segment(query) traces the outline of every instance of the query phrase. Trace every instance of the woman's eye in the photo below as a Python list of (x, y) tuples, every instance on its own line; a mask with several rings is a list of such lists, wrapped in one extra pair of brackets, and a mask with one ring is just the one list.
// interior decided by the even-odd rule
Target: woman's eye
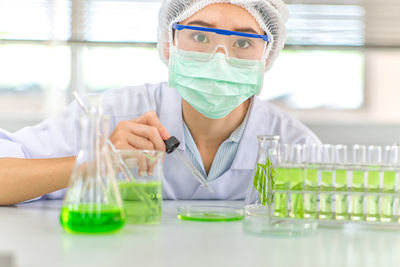
[(197, 42), (202, 43), (207, 43), (208, 41), (207, 37), (205, 37), (207, 36), (201, 33), (196, 33), (193, 35), (193, 39)]
[(239, 39), (241, 40), (238, 40), (235, 42), (235, 46), (239, 48), (246, 48), (250, 46), (251, 44), (249, 40), (243, 39)]

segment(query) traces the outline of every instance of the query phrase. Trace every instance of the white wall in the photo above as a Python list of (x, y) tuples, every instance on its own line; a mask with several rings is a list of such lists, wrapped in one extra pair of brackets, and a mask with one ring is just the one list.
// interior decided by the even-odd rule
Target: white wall
[(365, 94), (365, 102), (363, 106), (360, 110), (349, 111), (327, 110), (322, 109), (318, 110), (289, 110), (283, 106), (279, 106), (302, 121), (312, 129), (320, 138), (325, 143), (337, 143), (349, 144), (353, 143), (370, 144), (391, 144), (395, 142), (400, 142), (400, 51), (392, 50), (380, 51), (382, 50), (370, 50), (366, 52), (366, 66), (365, 73), (366, 77)]

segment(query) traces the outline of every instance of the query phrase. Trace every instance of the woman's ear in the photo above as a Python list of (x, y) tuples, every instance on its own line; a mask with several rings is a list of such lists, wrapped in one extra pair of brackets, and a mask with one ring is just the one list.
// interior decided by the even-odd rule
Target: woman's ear
[(166, 42), (163, 47), (164, 47), (163, 50), (164, 55), (167, 60), (169, 60), (169, 54), (170, 56), (169, 48), (169, 44), (170, 43)]

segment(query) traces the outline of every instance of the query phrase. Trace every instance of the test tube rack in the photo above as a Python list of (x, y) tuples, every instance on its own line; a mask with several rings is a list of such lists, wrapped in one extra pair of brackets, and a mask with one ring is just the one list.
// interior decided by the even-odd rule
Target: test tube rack
[(271, 201), (270, 206), (271, 216), (282, 219), (295, 220), (309, 220), (324, 224), (334, 224), (353, 223), (380, 226), (392, 226), (400, 228), (399, 203), (400, 199), (399, 184), (400, 166), (376, 165), (359, 165), (343, 164), (339, 165), (331, 164), (284, 164), (273, 166), (273, 174), (268, 179), (271, 184)]

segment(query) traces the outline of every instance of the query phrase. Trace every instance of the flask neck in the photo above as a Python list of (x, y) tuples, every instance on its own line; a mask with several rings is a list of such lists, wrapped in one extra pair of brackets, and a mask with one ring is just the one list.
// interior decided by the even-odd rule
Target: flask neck
[(277, 154), (278, 147), (279, 141), (279, 136), (258, 136), (258, 161), (265, 161), (267, 156), (271, 161)]
[(81, 133), (81, 147), (80, 151), (82, 151), (83, 161), (96, 161), (98, 158), (103, 148), (106, 147), (106, 142), (108, 135), (108, 123), (109, 121), (108, 116), (105, 116), (101, 107), (95, 107), (93, 106), (88, 108), (88, 113), (82, 118), (81, 123), (82, 130)]

